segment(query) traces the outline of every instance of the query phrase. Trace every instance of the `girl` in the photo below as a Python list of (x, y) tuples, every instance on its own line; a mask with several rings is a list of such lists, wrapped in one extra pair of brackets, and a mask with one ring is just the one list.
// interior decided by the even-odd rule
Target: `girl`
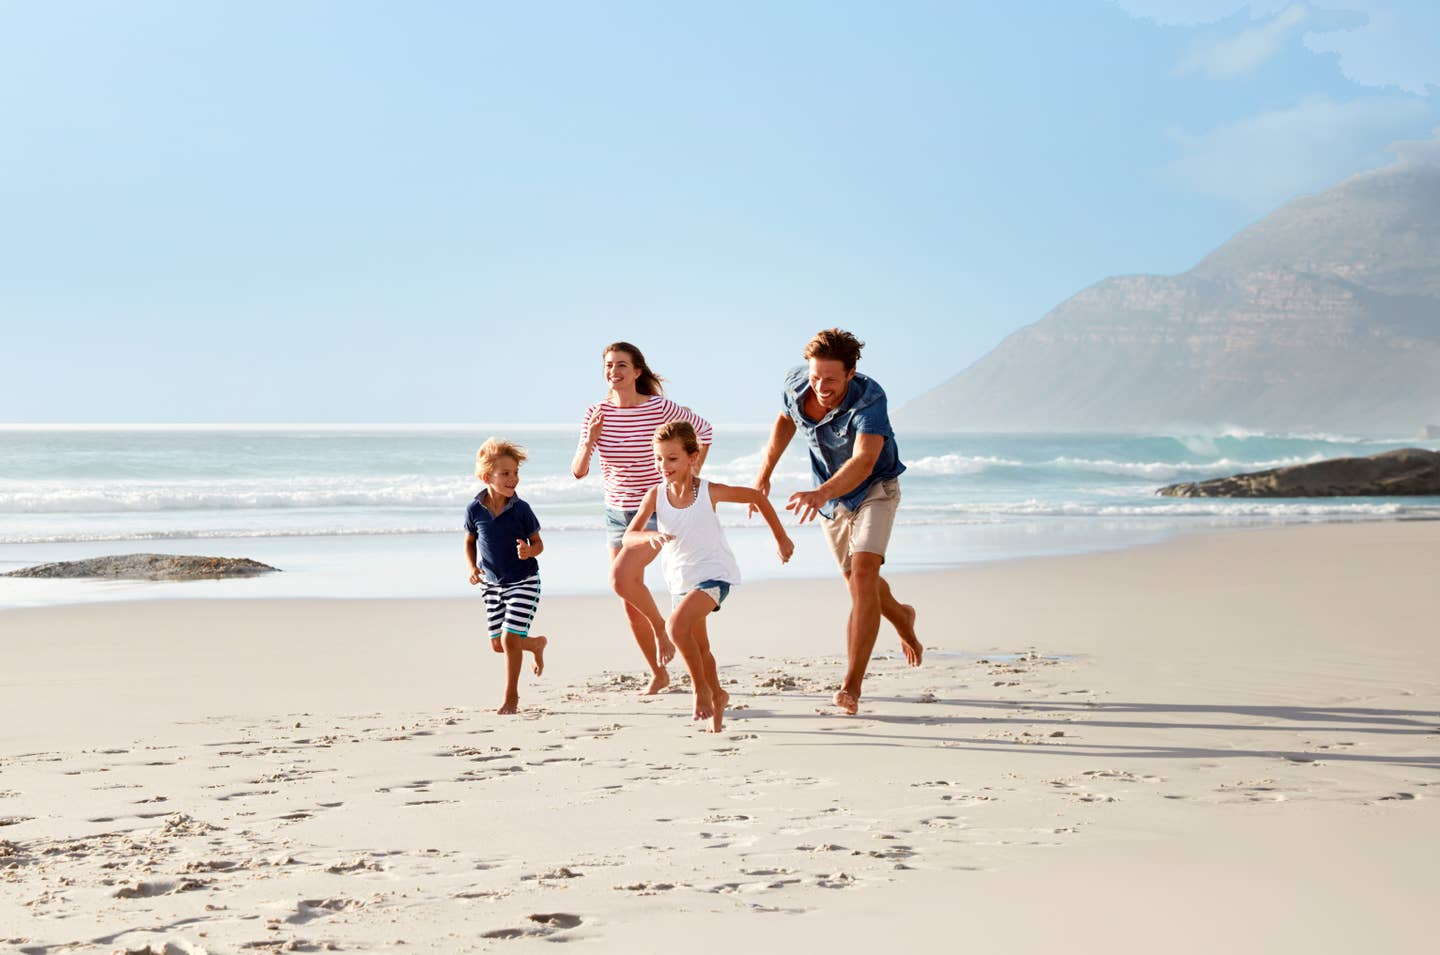
[[(695, 430), (687, 421), (675, 421), (658, 428), (653, 435), (654, 463), (663, 483), (647, 491), (625, 535), (626, 549), (664, 551), (664, 572), (672, 598), (672, 612), (664, 627), (687, 665), (694, 689), (694, 720), (710, 719), (710, 732), (721, 732), (728, 693), (721, 688), (706, 629), (707, 615), (720, 609), (732, 586), (740, 582), (739, 570), (714, 511), (720, 501), (752, 506), (761, 512), (774, 534), (782, 564), (788, 561), (795, 548), (768, 499), (758, 489), (710, 483), (697, 475), (704, 454)], [(652, 514), (658, 518), (656, 529), (648, 529)]]
[(713, 432), (708, 422), (663, 396), (662, 379), (648, 365), (639, 349), (629, 342), (615, 342), (602, 351), (604, 374), (610, 389), (605, 399), (587, 409), (571, 472), (577, 480), (588, 476), (592, 454), (598, 450), (605, 491), (605, 516), (609, 539), (612, 590), (624, 597), (629, 627), (653, 675), (645, 694), (655, 694), (669, 685), (667, 666), (676, 650), (666, 633), (664, 619), (644, 583), (644, 570), (656, 555), (649, 547), (622, 549), (623, 538), (645, 494), (661, 481), (653, 466), (651, 440), (657, 427), (675, 420), (685, 420), (695, 427), (701, 446), (696, 471), (703, 463)]

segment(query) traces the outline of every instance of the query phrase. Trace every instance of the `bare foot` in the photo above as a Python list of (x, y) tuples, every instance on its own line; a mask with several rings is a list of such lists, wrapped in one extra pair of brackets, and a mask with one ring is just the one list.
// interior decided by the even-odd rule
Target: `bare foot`
[(500, 715), (512, 715), (517, 713), (518, 709), (518, 696), (507, 696), (501, 706), (496, 712)]
[(713, 701), (710, 695), (702, 695), (698, 689), (694, 696), (694, 711), (692, 719), (697, 721), (711, 718), (714, 712), (714, 708)]
[(839, 708), (848, 715), (855, 715), (858, 711), (858, 698), (842, 689), (835, 693), (833, 700), (835, 706)]
[(666, 669), (662, 667), (655, 672), (649, 685), (646, 690), (642, 692), (641, 696), (655, 695), (669, 686), (670, 678)]
[(676, 647), (666, 636), (657, 637), (656, 651), (657, 649), (657, 662), (662, 668), (667, 666), (674, 658), (676, 654)]
[(542, 675), (544, 670), (544, 661), (543, 654), (549, 639), (543, 635), (525, 639), (524, 649), (530, 650), (534, 656), (533, 674), (537, 676)]
[(723, 716), (730, 697), (727, 691), (719, 689), (714, 696), (710, 730), (711, 733), (720, 733), (723, 729)]
[(906, 660), (910, 666), (917, 667), (921, 665), (923, 654), (923, 647), (915, 634), (914, 625), (917, 616), (915, 608), (910, 605), (901, 605), (905, 625), (897, 628)]
[(491, 642), (492, 648), (494, 652), (503, 654), (504, 652), (502, 642), (500, 637), (492, 637)]

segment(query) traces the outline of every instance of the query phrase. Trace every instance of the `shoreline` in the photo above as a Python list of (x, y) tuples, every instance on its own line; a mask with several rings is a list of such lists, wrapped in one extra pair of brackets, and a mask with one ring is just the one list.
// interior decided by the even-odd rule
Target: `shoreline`
[[(15, 569), (57, 561), (136, 553), (193, 554), (255, 559), (277, 567), (280, 572), (247, 579), (178, 581), (18, 578), (0, 578), (0, 614), (19, 609), (153, 601), (315, 599), (469, 599), (469, 588), (455, 570), (458, 561), (453, 532), (414, 532), (399, 534), (312, 535), (280, 537), (131, 540), (0, 545), (0, 568)], [(897, 524), (887, 576), (940, 573), (996, 563), (1108, 553), (1157, 546), (1189, 536), (1274, 531), (1305, 527), (1427, 522), (1440, 516), (1398, 515), (1250, 522), (1236, 519), (1189, 523), (1160, 519), (1110, 521), (1053, 517), (1002, 524)], [(776, 562), (766, 529), (748, 524), (726, 529), (745, 573), (745, 585), (836, 579), (836, 569), (816, 525), (788, 526), (797, 543), (797, 557), (783, 567)], [(603, 531), (561, 531), (549, 535), (542, 570), (548, 598), (609, 595), (604, 582)], [(656, 581), (653, 567), (646, 578)]]
[(711, 622), (711, 641), (733, 701), (723, 734), (697, 733), (683, 692), (638, 698), (639, 662), (613, 596), (546, 597), (536, 626), (552, 636), (545, 677), (522, 676), (520, 716), (495, 716), (502, 676), (468, 599), (157, 600), (0, 611), (11, 669), (0, 702), (0, 923), (21, 950), (111, 951), (117, 947), (227, 952), (254, 947), (491, 951), (501, 938), (552, 939), (604, 951), (683, 934), (699, 952), (781, 944), (946, 944), (1025, 953), (1101, 938), (1111, 951), (1414, 951), (1428, 935), (1429, 848), (1440, 835), (1440, 650), (1422, 625), (1440, 610), (1433, 584), (1440, 524), (1384, 521), (1196, 534), (1126, 550), (984, 563), (894, 576), (897, 597), (917, 606), (927, 662), (908, 669), (884, 624), (858, 717), (840, 717), (827, 701), (841, 670), (845, 596), (838, 579), (743, 584)]

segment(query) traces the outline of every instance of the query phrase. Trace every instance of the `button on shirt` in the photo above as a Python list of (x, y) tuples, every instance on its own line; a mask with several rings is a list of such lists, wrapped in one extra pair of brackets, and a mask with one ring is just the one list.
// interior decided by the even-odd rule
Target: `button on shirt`
[(517, 496), (511, 496), (498, 515), (492, 514), (485, 503), (488, 493), (488, 488), (481, 491), (469, 505), (466, 512), (465, 531), (477, 537), (480, 562), (488, 582), (506, 584), (519, 582), (537, 574), (540, 569), (536, 558), (520, 559), (517, 554), (517, 540), (527, 540), (540, 530), (540, 525), (529, 505)]
[(884, 437), (884, 445), (871, 473), (859, 486), (844, 496), (829, 501), (819, 509), (826, 518), (833, 517), (836, 503), (854, 510), (875, 482), (896, 478), (906, 469), (898, 455), (898, 449), (888, 417), (888, 401), (880, 384), (858, 372), (849, 382), (845, 396), (838, 407), (829, 411), (818, 421), (810, 419), (803, 411), (806, 394), (810, 391), (808, 366), (800, 366), (786, 375), (783, 399), (784, 409), (806, 438), (812, 470), (817, 486), (830, 478), (853, 456), (856, 438), (860, 434), (876, 434)]

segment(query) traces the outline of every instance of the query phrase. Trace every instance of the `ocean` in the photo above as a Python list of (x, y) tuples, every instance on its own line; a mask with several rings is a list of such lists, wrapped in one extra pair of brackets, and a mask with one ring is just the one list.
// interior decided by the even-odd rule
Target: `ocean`
[[(574, 424), (478, 426), (0, 426), (0, 572), (44, 562), (141, 551), (251, 557), (285, 572), (249, 580), (168, 584), (0, 578), (0, 607), (153, 597), (423, 597), (468, 595), (460, 527), (465, 506), (480, 487), (472, 474), (474, 449), (489, 435), (503, 435), (528, 447), (519, 493), (531, 503), (543, 525), (542, 575), (547, 594), (604, 592), (606, 559), (597, 464), (588, 479), (575, 481), (568, 470), (578, 435)], [(1207, 435), (900, 434), (903, 500), (888, 565), (894, 571), (934, 569), (972, 562), (1104, 550), (1152, 542), (1189, 530), (1324, 521), (1440, 518), (1440, 497), (1204, 501), (1156, 497), (1155, 488), (1171, 483), (1409, 446), (1440, 447), (1436, 439), (1377, 440), (1326, 434), (1277, 435), (1231, 431)], [(722, 517), (747, 579), (832, 575), (834, 569), (817, 528), (796, 528), (797, 557), (782, 569), (762, 522), (722, 505)], [(768, 433), (761, 427), (720, 426), (704, 473), (715, 481), (750, 483)], [(798, 439), (778, 468), (771, 495), (778, 509), (790, 492), (809, 486), (808, 466)]]

